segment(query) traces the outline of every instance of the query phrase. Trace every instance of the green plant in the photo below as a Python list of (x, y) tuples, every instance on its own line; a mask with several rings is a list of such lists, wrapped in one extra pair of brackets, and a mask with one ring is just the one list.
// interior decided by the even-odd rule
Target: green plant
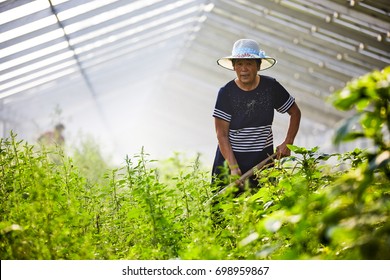
[[(124, 166), (109, 168), (94, 141), (84, 141), (71, 157), (58, 147), (47, 149), (43, 147), (39, 149), (16, 137), (12, 132), (10, 137), (0, 139), (0, 259), (270, 259), (390, 259), (390, 215), (388, 117), (389, 68), (381, 73), (374, 72), (373, 76), (363, 78), (363, 82), (352, 82), (351, 93), (336, 92), (333, 101), (349, 110), (355, 107), (358, 117), (350, 119), (337, 132), (336, 143), (359, 138), (373, 142), (373, 148), (365, 150), (357, 149), (345, 153), (325, 154), (319, 148), (289, 146), (294, 155), (275, 162), (275, 166), (256, 172), (261, 189), (235, 197), (231, 191), (213, 198), (216, 187), (210, 184), (209, 172), (201, 165), (200, 155), (191, 160), (177, 153), (165, 161), (155, 162), (143, 150), (132, 157), (126, 156)], [(352, 120), (361, 130), (352, 130)], [(369, 125), (382, 130), (373, 132)], [(214, 220), (216, 212), (220, 220)]]
[[(86, 182), (77, 174), (77, 170), (72, 167), (71, 161), (66, 158), (60, 150), (50, 152), (56, 154), (55, 161), (46, 150), (35, 151), (34, 147), (20, 141), (16, 141), (16, 136), (11, 133), (11, 139), (1, 139), (1, 156), (0, 160), (1, 176), (0, 184), (1, 194), (1, 205), (0, 238), (1, 242), (0, 253), (2, 259), (50, 259), (73, 258), (90, 258), (94, 256), (81, 245), (88, 244), (88, 234), (86, 230), (90, 221), (90, 215), (84, 211), (83, 201), (78, 198), (83, 196), (84, 189), (77, 189)], [(61, 158), (61, 163), (56, 162)]]

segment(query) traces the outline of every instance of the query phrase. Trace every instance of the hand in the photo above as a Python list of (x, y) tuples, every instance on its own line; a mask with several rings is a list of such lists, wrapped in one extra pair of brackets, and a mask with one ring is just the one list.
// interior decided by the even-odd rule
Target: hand
[(230, 172), (232, 176), (236, 176), (240, 177), (242, 174), (242, 173), (239, 167), (235, 167), (237, 168), (232, 169)]
[(244, 187), (244, 183), (240, 180), (242, 173), (239, 167), (235, 167), (237, 168), (231, 169), (231, 173), (230, 182), (231, 183), (235, 182), (235, 185), (242, 191)]
[(278, 156), (277, 157), (279, 158), (286, 157), (291, 155), (291, 152), (289, 148), (288, 148), (286, 143), (282, 143), (281, 145), (277, 146), (276, 151)]

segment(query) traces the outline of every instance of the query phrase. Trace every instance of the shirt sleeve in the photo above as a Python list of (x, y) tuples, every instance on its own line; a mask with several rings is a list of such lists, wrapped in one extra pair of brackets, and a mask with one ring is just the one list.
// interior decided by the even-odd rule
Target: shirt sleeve
[(275, 80), (274, 83), (275, 81), (274, 88), (275, 86), (274, 95), (274, 108), (280, 113), (286, 113), (291, 107), (294, 103), (295, 102), (295, 98), (289, 94), (289, 93), (279, 82)]
[(221, 88), (218, 94), (216, 103), (213, 114), (213, 117), (218, 118), (219, 118), (228, 122), (232, 121), (231, 120), (232, 114), (231, 104), (230, 106), (228, 91), (224, 88)]

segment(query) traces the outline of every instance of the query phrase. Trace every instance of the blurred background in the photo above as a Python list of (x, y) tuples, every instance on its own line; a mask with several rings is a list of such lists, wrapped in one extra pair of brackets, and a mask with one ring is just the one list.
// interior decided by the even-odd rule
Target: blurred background
[[(93, 1), (71, 0), (40, 0), (34, 1), (18, 0), (14, 1), (0, 1), (0, 137), (7, 137), (11, 130), (30, 143), (35, 143), (40, 135), (61, 122), (65, 127), (64, 134), (66, 146), (76, 145), (84, 136), (93, 137), (100, 145), (104, 154), (115, 164), (122, 164), (126, 155), (131, 156), (140, 152), (142, 147), (153, 159), (166, 158), (177, 152), (188, 154), (201, 153), (203, 162), (210, 165), (217, 145), (212, 114), (219, 88), (235, 77), (235, 73), (217, 66), (216, 60), (231, 53), (233, 43), (239, 38), (251, 38), (257, 40), (264, 51), (279, 60), (275, 67), (260, 73), (276, 77), (295, 98), (302, 111), (302, 122), (295, 144), (308, 147), (320, 146), (322, 151), (333, 152), (338, 149), (349, 149), (357, 145), (364, 149), (365, 143), (351, 143), (349, 147), (332, 147), (331, 140), (338, 123), (349, 115), (333, 109), (327, 99), (334, 91), (343, 88), (349, 80), (376, 69), (381, 69), (390, 64), (390, 6), (388, 0), (144, 0), (99, 0)], [(284, 140), (288, 122), (288, 117), (277, 113), (274, 124), (275, 145)]]

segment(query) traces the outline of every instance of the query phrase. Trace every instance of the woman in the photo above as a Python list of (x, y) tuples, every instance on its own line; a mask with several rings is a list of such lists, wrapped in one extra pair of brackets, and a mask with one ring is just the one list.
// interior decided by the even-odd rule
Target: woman
[[(213, 114), (218, 142), (218, 146), (212, 170), (213, 180), (227, 178), (220, 173), (224, 169), (220, 168), (226, 163), (230, 170), (230, 174), (240, 176), (270, 155), (274, 153), (272, 126), (275, 110), (280, 113), (288, 113), (290, 117), (288, 130), (284, 141), (275, 149), (279, 157), (289, 156), (291, 154), (286, 144), (293, 144), (294, 140), (299, 128), (301, 113), (294, 99), (281, 84), (271, 77), (262, 75), (258, 75), (258, 71), (264, 70), (273, 66), (277, 61), (273, 58), (265, 55), (256, 41), (248, 39), (242, 39), (235, 42), (233, 46), (232, 55), (218, 60), (218, 64), (223, 67), (236, 72), (236, 78), (220, 89)], [(252, 186), (257, 183), (253, 176), (250, 181)]]

